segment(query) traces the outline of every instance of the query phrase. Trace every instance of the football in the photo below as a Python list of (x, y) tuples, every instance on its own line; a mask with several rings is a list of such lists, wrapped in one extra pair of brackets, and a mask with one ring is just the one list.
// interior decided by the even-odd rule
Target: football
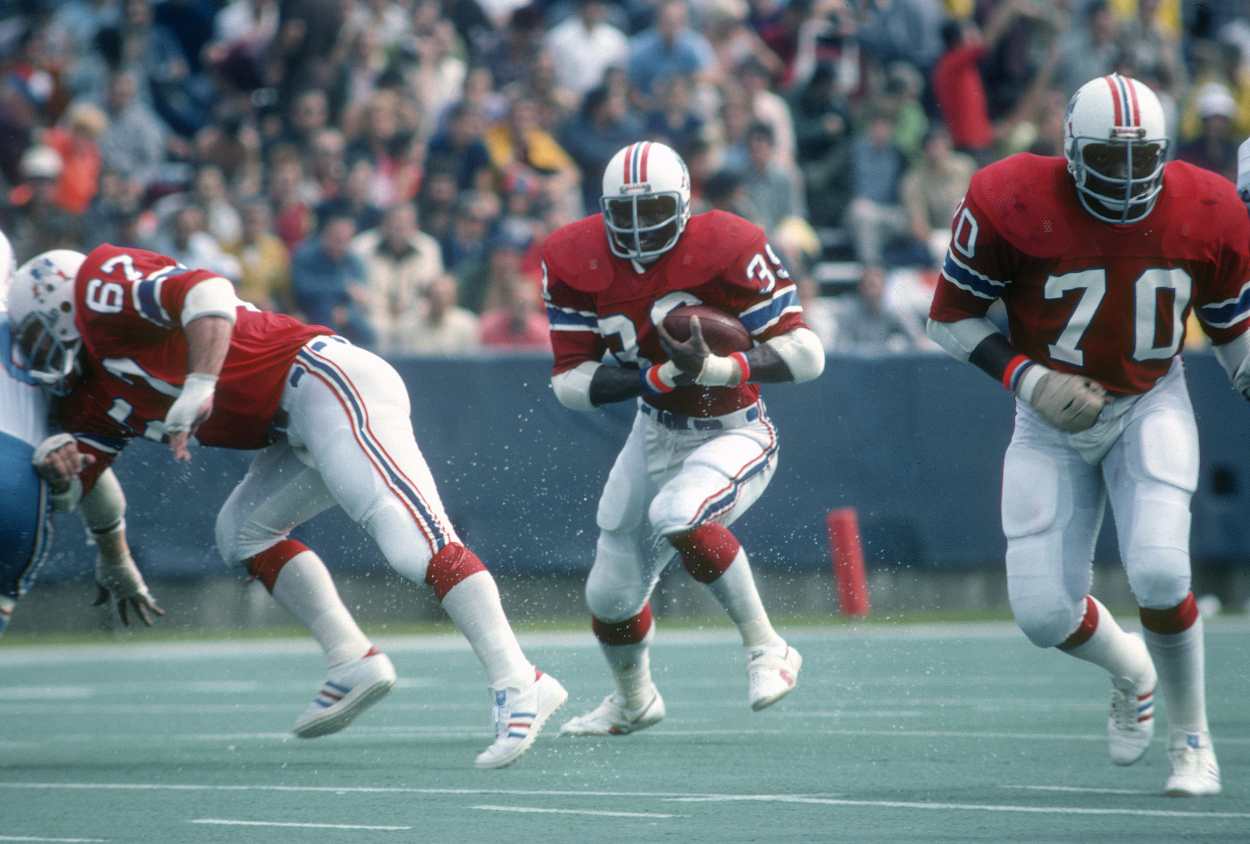
[(676, 308), (668, 313), (663, 322), (664, 328), (676, 341), (683, 342), (690, 338), (690, 317), (698, 316), (703, 337), (714, 354), (722, 356), (751, 349), (754, 345), (749, 332), (740, 320), (732, 314), (707, 305), (690, 305)]

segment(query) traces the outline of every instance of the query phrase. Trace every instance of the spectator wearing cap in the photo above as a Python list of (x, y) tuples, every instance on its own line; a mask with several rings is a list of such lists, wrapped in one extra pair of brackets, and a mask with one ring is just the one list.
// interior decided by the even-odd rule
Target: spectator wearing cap
[(1218, 83), (1207, 83), (1197, 94), (1197, 113), (1200, 120), (1200, 135), (1193, 140), (1181, 145), (1175, 158), (1217, 173), (1236, 183), (1238, 166), (1238, 140), (1232, 136), (1231, 127), (1237, 115), (1237, 106), (1231, 94), (1226, 87)]
[(629, 54), (629, 39), (623, 32), (607, 20), (608, 6), (606, 0), (577, 0), (575, 12), (551, 28), (544, 37), (543, 45), (555, 59), (556, 82), (582, 99), (592, 88), (602, 85), (607, 70), (612, 67), (626, 67)]
[(366, 295), (369, 320), (377, 332), (378, 351), (385, 353), (398, 350), (402, 345), (403, 324), (415, 318), (415, 309), (429, 285), (444, 273), (441, 249), (437, 241), (419, 230), (415, 205), (411, 202), (402, 202), (388, 209), (378, 227), (359, 233), (352, 241), (351, 248), (364, 262)]
[(10, 191), (9, 218), (4, 228), (10, 239), (18, 265), (44, 251), (59, 248), (81, 248), (82, 234), (80, 218), (68, 213), (54, 202), (57, 183), (63, 168), (61, 157), (54, 148), (43, 145), (33, 145), (22, 154), (19, 167), (21, 183)]

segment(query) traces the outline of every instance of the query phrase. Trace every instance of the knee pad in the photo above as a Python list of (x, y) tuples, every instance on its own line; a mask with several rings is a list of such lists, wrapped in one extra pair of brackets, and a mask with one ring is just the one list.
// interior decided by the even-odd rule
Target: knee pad
[(588, 577), (585, 589), (587, 604), (593, 616), (601, 621), (612, 623), (628, 620), (639, 614), (647, 603), (655, 581), (644, 576), (644, 564), (631, 538), (614, 533), (605, 532), (600, 535), (594, 564)]
[(434, 555), (427, 568), (424, 580), (434, 591), (440, 603), (452, 588), (470, 576), (486, 570), (485, 566), (474, 553), (458, 542), (446, 546)]
[(1021, 450), (1010, 451), (1004, 462), (1001, 513), (1003, 530), (1008, 539), (1042, 533), (1053, 525), (1058, 511), (1058, 470), (1053, 460), (1038, 451)]
[(740, 550), (740, 544), (728, 529), (717, 523), (709, 523), (690, 531), (669, 536), (669, 542), (679, 551), (684, 566), (696, 581), (706, 584), (716, 581), (734, 561)]
[(1055, 647), (1067, 640), (1079, 624), (1081, 619), (1081, 614), (1065, 601), (1061, 602), (1046, 599), (1041, 596), (1034, 595), (1025, 597), (1012, 598), (1010, 604), (1017, 623), (1020, 628), (1033, 644), (1043, 648)]

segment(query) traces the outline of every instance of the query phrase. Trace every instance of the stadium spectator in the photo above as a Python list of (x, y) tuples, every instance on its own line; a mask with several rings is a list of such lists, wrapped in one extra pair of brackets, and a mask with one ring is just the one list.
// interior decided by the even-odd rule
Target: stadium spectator
[(312, 205), (314, 193), (305, 182), (305, 169), (297, 151), (290, 147), (281, 147), (269, 158), (265, 193), (274, 212), (274, 229), (290, 251), (315, 229), (316, 218)]
[(312, 195), (318, 204), (331, 200), (339, 196), (342, 192), (347, 173), (346, 152), (346, 141), (341, 130), (332, 126), (326, 126), (313, 135), (309, 152), (306, 162), (306, 182), (312, 189)]
[(132, 72), (118, 72), (110, 76), (104, 101), (107, 123), (96, 142), (101, 154), (103, 166), (144, 188), (157, 181), (168, 158), (167, 127), (136, 92), (141, 79)]
[(1200, 119), (1201, 133), (1195, 140), (1180, 145), (1176, 154), (1177, 159), (1217, 173), (1233, 182), (1237, 182), (1239, 139), (1234, 138), (1230, 130), (1237, 113), (1237, 105), (1227, 88), (1217, 83), (1208, 83), (1200, 92), (1197, 102), (1197, 113)]
[(792, 163), (795, 159), (795, 137), (793, 119), (787, 102), (772, 90), (773, 82), (768, 66), (753, 56), (746, 59), (735, 71), (735, 75), (744, 89), (753, 122), (764, 122), (772, 129), (776, 154), (783, 162)]
[(1056, 86), (1070, 98), (1076, 90), (1090, 80), (1106, 75), (1115, 69), (1121, 57), (1120, 49), (1116, 42), (1119, 25), (1115, 14), (1107, 0), (1090, 0), (1078, 14), (1074, 14), (1071, 27), (1059, 36), (1059, 60), (1054, 79)]
[[(677, 150), (689, 149), (705, 132), (705, 122), (694, 107), (694, 82), (688, 75), (674, 74), (660, 84), (654, 110), (646, 115), (642, 130), (647, 139), (662, 142)], [(585, 178), (589, 180), (596, 179), (596, 174), (583, 170)], [(593, 193), (597, 196), (600, 188), (596, 183)], [(619, 143), (612, 152), (621, 147)]]
[(488, 309), (482, 313), (479, 325), (482, 347), (498, 350), (551, 349), (551, 340), (541, 295), (538, 289), (529, 279), (518, 276), (510, 279), (501, 290), (502, 301), (495, 307)]
[(815, 66), (810, 78), (789, 93), (788, 98), (795, 125), (797, 162), (803, 176), (807, 203), (814, 226), (828, 228), (840, 226), (849, 198), (852, 121), (850, 102), (839, 93), (836, 66), (829, 62), (821, 62)]
[[(188, 200), (199, 207), (203, 217), (205, 230), (215, 238), (220, 246), (227, 251), (232, 251), (242, 238), (242, 223), (241, 214), (231, 198), (221, 169), (213, 164), (203, 164), (196, 171)], [(187, 264), (187, 266), (196, 266), (199, 264)]]
[(836, 315), (835, 350), (842, 353), (868, 357), (878, 357), (912, 351), (918, 348), (924, 335), (922, 326), (909, 314), (887, 306), (887, 276), (883, 267), (866, 264), (862, 269), (853, 295), (841, 303)]
[(774, 240), (779, 226), (786, 220), (792, 218), (807, 220), (807, 210), (800, 175), (794, 165), (780, 155), (776, 145), (771, 124), (756, 121), (748, 130), (747, 141), (749, 166), (743, 174), (749, 201), (756, 214), (755, 222), (763, 229), (770, 240)]
[(385, 354), (397, 349), (403, 344), (404, 324), (414, 318), (414, 312), (427, 287), (444, 272), (440, 246), (436, 240), (419, 230), (415, 203), (403, 202), (388, 209), (378, 227), (356, 234), (350, 247), (364, 262), (368, 318), (377, 333), (377, 350)]
[(461, 99), (453, 105), (449, 113), (446, 127), (434, 134), (429, 141), (426, 154), (426, 165), (429, 170), (446, 170), (455, 174), (456, 190), (487, 190), (494, 187), (490, 156), (483, 138), (485, 127), (481, 111), (466, 99)]
[(458, 285), (455, 276), (445, 273), (431, 282), (420, 301), (414, 319), (403, 323), (395, 351), (401, 353), (452, 355), (477, 350), (481, 345), (479, 317), (471, 311), (460, 306), (457, 299)]
[(205, 218), (200, 206), (183, 201), (179, 198), (181, 205), (171, 212), (161, 224), (157, 235), (156, 248), (187, 267), (200, 267), (227, 278), (233, 282), (239, 278), (240, 268), (237, 259), (223, 248), (216, 238), (205, 229)]
[(54, 195), (54, 202), (69, 213), (79, 216), (84, 212), (98, 189), (99, 175), (103, 159), (96, 141), (107, 125), (107, 117), (101, 109), (90, 103), (80, 102), (70, 106), (61, 120), (44, 134), (42, 142), (59, 153), (63, 164)]
[(314, 211), (318, 224), (331, 216), (351, 216), (359, 232), (376, 227), (380, 223), (384, 213), (383, 207), (375, 201), (376, 169), (373, 159), (368, 154), (356, 154), (348, 159), (346, 173), (340, 192), (316, 204)]
[(904, 154), (892, 143), (894, 127), (893, 119), (889, 112), (878, 106), (868, 116), (865, 128), (854, 137), (851, 150), (851, 198), (845, 216), (845, 225), (852, 239), (856, 259), (865, 265), (884, 266), (886, 249), (893, 243), (911, 236), (910, 224), (900, 203), (899, 188), (906, 165)]
[(977, 169), (975, 161), (969, 156), (953, 151), (949, 133), (943, 125), (935, 124), (929, 129), (922, 143), (924, 158), (922, 163), (911, 167), (905, 172), (900, 185), (901, 203), (908, 217), (911, 235), (916, 241), (927, 245), (931, 259), (928, 263), (935, 267), (940, 265), (945, 256), (951, 237), (951, 225), (954, 214), (967, 191), (972, 175)]
[(309, 237), (293, 251), (291, 265), (291, 288), (296, 307), (306, 323), (327, 326), (362, 348), (372, 348), (376, 341), (376, 332), (368, 317), (368, 301), (364, 263), (349, 247), (356, 230), (354, 218), (346, 214), (334, 214), (321, 221), (319, 233)]
[(1164, 95), (1175, 104), (1181, 101), (1188, 84), (1188, 72), (1177, 33), (1166, 25), (1162, 0), (1136, 0), (1136, 13), (1119, 24), (1116, 42), (1122, 58), (1135, 69), (1136, 77), (1149, 82), (1157, 88), (1157, 93)]
[(54, 197), (62, 166), (61, 156), (51, 146), (31, 145), (22, 155), (20, 165), (21, 182), (10, 191), (7, 218), (4, 230), (8, 232), (15, 258), (20, 264), (45, 251), (58, 248), (69, 248), (82, 239), (81, 221), (56, 204)]
[(144, 185), (136, 180), (127, 178), (105, 166), (100, 171), (98, 190), (81, 218), (83, 244), (89, 248), (105, 243), (134, 245), (124, 240), (123, 231), (129, 220), (143, 214), (143, 195)]
[(608, 7), (607, 0), (576, 0), (575, 12), (549, 29), (543, 39), (543, 45), (555, 60), (556, 80), (560, 86), (574, 93), (580, 100), (591, 90), (603, 84), (606, 71), (611, 67), (624, 67), (628, 61), (629, 43), (627, 36), (607, 19)]
[(691, 77), (697, 87), (714, 84), (718, 71), (716, 56), (709, 42), (700, 32), (689, 25), (689, 14), (686, 0), (662, 0), (656, 5), (654, 25), (631, 37), (627, 74), (635, 108), (644, 113), (651, 111), (659, 91), (659, 83), (673, 75), (681, 74)]
[(630, 110), (627, 98), (623, 92), (599, 85), (587, 92), (578, 115), (564, 124), (559, 135), (559, 141), (580, 170), (582, 204), (578, 207), (587, 215), (598, 213), (603, 171), (608, 161), (624, 145), (641, 140), (643, 133), (638, 121)]
[(525, 178), (536, 178), (542, 187), (542, 192), (552, 203), (579, 207), (581, 202), (579, 187), (580, 173), (575, 162), (553, 136), (539, 125), (537, 103), (522, 95), (511, 103), (508, 118), (489, 127), (484, 137), (496, 178), (497, 189), (508, 190), (514, 180)]
[(236, 285), (236, 296), (264, 311), (288, 313), (294, 310), (290, 276), (291, 272), (289, 250), (273, 229), (273, 215), (269, 204), (263, 197), (256, 197), (244, 203), (241, 214), (242, 224), (242, 238), (231, 251), (239, 262), (240, 267)]

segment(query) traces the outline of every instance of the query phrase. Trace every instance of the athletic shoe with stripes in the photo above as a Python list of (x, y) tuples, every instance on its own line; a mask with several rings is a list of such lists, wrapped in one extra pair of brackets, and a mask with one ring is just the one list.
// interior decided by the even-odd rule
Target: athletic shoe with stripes
[(1169, 734), (1168, 751), (1170, 774), (1165, 786), (1165, 794), (1175, 797), (1193, 797), (1219, 794), (1222, 789), (1219, 768), (1214, 752), (1209, 732), (1191, 733), (1175, 729)]
[(294, 725), (293, 732), (299, 738), (314, 738), (341, 730), (368, 708), (385, 696), (395, 685), (397, 676), (389, 657), (372, 647), (365, 656), (332, 668), (317, 697)]
[(1146, 751), (1153, 737), (1155, 724), (1153, 715), (1154, 695), (1157, 682), (1157, 675), (1152, 663), (1147, 660), (1148, 674), (1122, 688), (1112, 680), (1111, 707), (1108, 719), (1108, 740), (1111, 760), (1117, 765), (1126, 766), (1135, 763)]
[(515, 689), (496, 690), (493, 714), (496, 738), (493, 744), (476, 757), (475, 766), (484, 769), (504, 768), (510, 765), (528, 750), (549, 718), (567, 699), (568, 693), (556, 679), (536, 670), (536, 682), (524, 694)]
[(568, 721), (561, 727), (560, 736), (625, 735), (645, 729), (661, 721), (666, 715), (664, 701), (653, 685), (651, 695), (645, 705), (633, 710), (627, 708), (625, 696), (615, 692), (609, 695), (596, 709)]
[(802, 662), (801, 654), (783, 643), (782, 646), (747, 649), (748, 698), (752, 710), (758, 711), (774, 704), (793, 690)]

